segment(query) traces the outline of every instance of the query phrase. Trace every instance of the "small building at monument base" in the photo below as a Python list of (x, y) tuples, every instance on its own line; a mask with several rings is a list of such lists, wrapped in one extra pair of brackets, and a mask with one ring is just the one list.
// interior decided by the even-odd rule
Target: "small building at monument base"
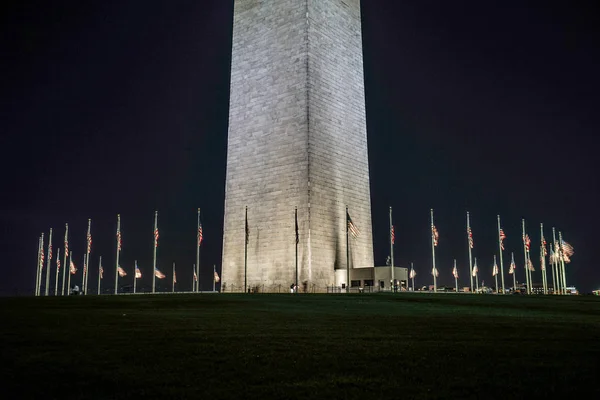
[[(361, 290), (368, 291), (393, 291), (395, 286), (397, 291), (407, 290), (408, 280), (408, 268), (393, 266), (395, 285), (392, 280), (392, 267), (388, 266), (376, 266), (374, 267), (358, 268), (350, 269), (349, 273), (350, 277), (350, 282), (349, 286), (351, 291), (357, 291)], [(336, 279), (341, 290), (345, 291), (347, 286), (347, 270), (343, 269), (338, 269), (335, 271)]]

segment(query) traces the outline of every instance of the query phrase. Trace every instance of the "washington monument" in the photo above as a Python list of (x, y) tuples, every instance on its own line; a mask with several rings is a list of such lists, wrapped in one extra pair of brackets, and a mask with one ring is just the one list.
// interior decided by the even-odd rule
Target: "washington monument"
[[(361, 30), (360, 0), (235, 0), (234, 13), (223, 248), (222, 281), (229, 288), (242, 289), (246, 278), (248, 287), (257, 287), (265, 291), (276, 291), (280, 288), (288, 288), (295, 278), (295, 254), (296, 244), (294, 210), (298, 208), (298, 263), (299, 283), (310, 290), (324, 291), (326, 286), (347, 284), (346, 210), (361, 234), (349, 238), (348, 254), (350, 269), (373, 267), (373, 254)], [(247, 234), (245, 219), (247, 206)]]

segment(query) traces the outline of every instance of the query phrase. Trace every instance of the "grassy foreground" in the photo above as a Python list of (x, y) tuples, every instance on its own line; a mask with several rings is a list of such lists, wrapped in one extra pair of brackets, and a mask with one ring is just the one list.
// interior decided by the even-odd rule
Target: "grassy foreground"
[(334, 295), (203, 294), (193, 295), (88, 296), (48, 298), (0, 298), (1, 390), (21, 398), (163, 399), (168, 398), (389, 398), (517, 398), (596, 397), (600, 392), (600, 300), (596, 297), (537, 297), (484, 295), (378, 294)]

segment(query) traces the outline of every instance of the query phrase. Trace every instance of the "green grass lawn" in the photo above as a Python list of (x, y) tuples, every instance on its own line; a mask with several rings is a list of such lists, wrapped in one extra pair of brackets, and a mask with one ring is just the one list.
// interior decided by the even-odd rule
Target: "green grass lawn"
[(600, 393), (600, 298), (580, 296), (558, 297), (431, 294), (372, 294), (338, 295), (201, 294), (192, 295), (87, 296), (48, 298), (0, 298), (1, 391), (16, 394), (2, 399), (49, 398), (146, 399), (183, 398), (213, 399), (226, 398), (473, 398), (597, 398)]

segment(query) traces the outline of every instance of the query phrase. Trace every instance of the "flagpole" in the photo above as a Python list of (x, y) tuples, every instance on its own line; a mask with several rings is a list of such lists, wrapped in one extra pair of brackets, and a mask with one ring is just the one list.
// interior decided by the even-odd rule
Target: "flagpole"
[(456, 263), (456, 259), (454, 259), (454, 268), (453, 272), (456, 272), (454, 273), (455, 281), (456, 293), (458, 293), (458, 273), (456, 267), (457, 269)]
[(100, 295), (101, 291), (101, 285), (102, 267), (102, 256), (99, 256), (99, 260), (98, 277), (98, 289), (97, 294)]
[(248, 208), (246, 205), (245, 210), (245, 237), (244, 258), (244, 293), (247, 293), (247, 247), (249, 238), (248, 223), (248, 219), (247, 214)]
[(470, 235), (472, 235), (472, 233), (470, 225), (470, 214), (467, 210), (467, 236), (468, 242), (469, 264), (470, 286), (471, 292), (473, 292), (473, 287), (474, 289), (473, 282), (473, 272), (472, 253), (472, 249), (471, 244), (472, 240)]
[(87, 295), (87, 286), (89, 271), (89, 257), (91, 250), (91, 219), (88, 219), (87, 242), (87, 248), (85, 265), (84, 270), (84, 277), (83, 281), (84, 285), (84, 295)]
[(40, 269), (40, 263), (42, 251), (42, 239), (41, 235), (38, 239), (38, 253), (36, 270), (35, 281), (34, 294), (35, 296), (39, 296), (39, 292), (38, 288)]
[[(478, 267), (476, 273), (475, 271), (476, 285), (476, 291), (477, 293), (479, 289), (478, 280)], [(477, 259), (475, 256), (474, 261), (474, 268), (477, 267)]]
[(59, 271), (60, 273), (58, 265), (60, 264), (60, 248), (57, 249), (57, 254), (56, 258), (57, 262), (56, 270), (55, 279), (54, 296), (58, 296), (58, 289)]
[(495, 284), (496, 294), (498, 294), (498, 275), (497, 270), (496, 255), (494, 255), (494, 270)]
[(41, 238), (41, 250), (40, 261), (40, 265), (37, 283), (37, 290), (38, 296), (41, 296), (41, 288), (42, 280), (44, 265), (44, 234), (42, 231)]
[(350, 285), (349, 254), (349, 224), (348, 217), (349, 215), (348, 210), (348, 206), (346, 206), (346, 264), (347, 270), (346, 289), (346, 293), (350, 293)]
[(513, 269), (513, 292), (517, 291), (516, 290), (516, 265), (514, 262), (514, 252), (511, 252), (511, 265), (515, 265), (515, 267)]
[(196, 266), (197, 265), (193, 264), (193, 277), (192, 281), (193, 285), (192, 288), (192, 292), (196, 292), (196, 282), (197, 278), (196, 273)]
[(134, 278), (133, 292), (135, 295), (136, 291), (137, 273), (138, 268), (137, 261), (138, 260), (135, 260), (135, 267), (133, 276)]
[(561, 257), (560, 258), (561, 267), (562, 271), (563, 285), (563, 294), (567, 295), (567, 289), (566, 272), (564, 258), (563, 252), (564, 253), (563, 245), (562, 232), (559, 231), (559, 244)]
[(393, 239), (394, 229), (392, 219), (392, 208), (390, 205), (389, 210), (389, 215), (390, 237), (390, 251), (391, 261), (390, 266), (391, 272), (392, 286), (392, 290), (395, 285), (394, 266), (394, 237)]
[(434, 224), (433, 209), (430, 210), (431, 222), (431, 234), (432, 256), (432, 263), (433, 267), (432, 271), (434, 286), (434, 293), (437, 293), (437, 286), (436, 273), (435, 252), (435, 245)]
[(530, 293), (529, 278), (529, 273), (528, 253), (526, 241), (525, 225), (525, 221), (526, 220), (522, 219), (522, 235), (523, 239), (524, 259), (524, 270), (526, 278), (526, 292), (529, 296)]
[(72, 253), (73, 252), (69, 251), (69, 260), (68, 269), (69, 269), (67, 281), (67, 296), (71, 294), (70, 290), (71, 272), (71, 263), (73, 262)]
[(173, 272), (172, 289), (172, 293), (176, 292), (175, 291), (175, 262), (173, 262)]
[(68, 246), (68, 223), (66, 223), (65, 226), (64, 250), (64, 254), (63, 258), (64, 262), (62, 278), (62, 296), (66, 295), (65, 294), (65, 274), (70, 274), (70, 265), (67, 264), (68, 254), (69, 253)]
[(158, 242), (157, 233), (158, 230), (157, 225), (158, 211), (155, 211), (154, 226), (154, 237), (153, 258), (153, 270), (152, 275), (153, 279), (152, 286), (152, 293), (155, 293), (155, 289), (156, 269), (156, 258)]
[(118, 294), (118, 286), (119, 272), (118, 274), (119, 260), (121, 247), (121, 243), (120, 220), (120, 214), (117, 214), (117, 227), (116, 238), (117, 242), (115, 267), (115, 280), (114, 295)]
[(540, 254), (542, 274), (544, 293), (546, 296), (548, 293), (547, 277), (546, 266), (546, 246), (543, 229), (543, 223), (540, 223), (540, 230), (541, 236), (540, 245), (541, 243), (540, 250)]
[(502, 293), (505, 294), (505, 286), (503, 264), (503, 251), (502, 244), (500, 238), (501, 225), (500, 221), (500, 217), (498, 214), (497, 218), (498, 222), (498, 228), (499, 248), (500, 272), (501, 276), (502, 289)]
[(200, 226), (201, 210), (202, 209), (198, 208), (197, 213), (197, 243), (196, 262), (195, 266), (196, 270), (196, 274), (195, 291), (198, 292), (199, 290), (199, 277), (200, 255)]
[(556, 241), (556, 234), (554, 226), (552, 229), (553, 237), (553, 243), (555, 255), (555, 258), (553, 263), (553, 267), (556, 271), (556, 284), (554, 290), (555, 294), (562, 294), (562, 287), (559, 268), (560, 251)]
[(49, 296), (49, 289), (51, 265), (52, 253), (52, 228), (50, 228), (48, 246), (47, 266), (46, 273), (46, 281), (45, 292), (45, 296)]
[(297, 211), (297, 207), (295, 207), (295, 286), (297, 289), (298, 285), (298, 247), (299, 237), (298, 226)]
[(414, 286), (414, 280), (415, 276), (414, 273), (414, 269), (413, 262), (411, 262), (411, 267), (412, 283), (412, 288), (413, 292), (415, 291)]

